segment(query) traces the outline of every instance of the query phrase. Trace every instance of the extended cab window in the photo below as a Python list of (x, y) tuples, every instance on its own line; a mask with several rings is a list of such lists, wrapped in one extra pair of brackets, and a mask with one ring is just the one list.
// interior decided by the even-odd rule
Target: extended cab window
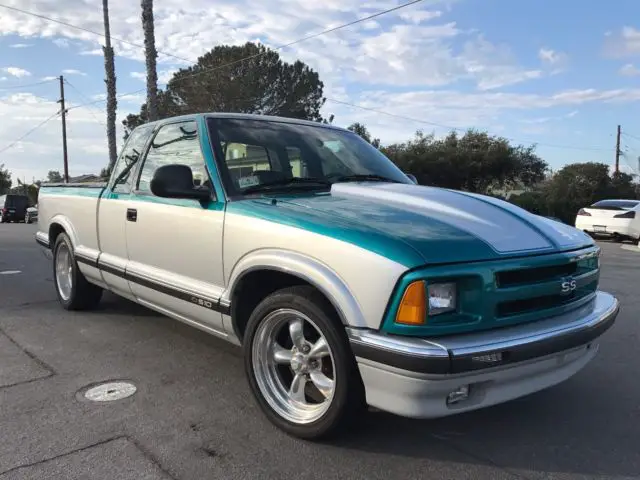
[(126, 143), (116, 164), (112, 178), (114, 179), (113, 192), (129, 193), (132, 186), (132, 173), (135, 169), (136, 164), (139, 160), (149, 136), (152, 131), (152, 126), (140, 126), (135, 129), (128, 138)]
[(201, 185), (208, 181), (208, 176), (205, 168), (204, 159), (201, 152), (197, 132), (196, 121), (187, 121), (165, 125), (159, 129), (151, 144), (142, 169), (138, 184), (138, 191), (144, 193), (151, 193), (150, 183), (157, 168), (166, 165), (175, 164), (188, 165), (192, 170), (195, 186)]

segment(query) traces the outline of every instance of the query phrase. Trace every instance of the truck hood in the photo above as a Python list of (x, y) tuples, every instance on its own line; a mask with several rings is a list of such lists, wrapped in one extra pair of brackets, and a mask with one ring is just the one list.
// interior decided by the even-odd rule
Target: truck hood
[(533, 214), (505, 201), (482, 195), (418, 185), (375, 183), (339, 183), (333, 185), (329, 194), (299, 197), (281, 196), (277, 197), (277, 212), (272, 212), (283, 222), (314, 230), (356, 243), (384, 255), (404, 250), (404, 264), (430, 264), (493, 260), (509, 257), (565, 251), (593, 245), (594, 241), (588, 235), (570, 226)]

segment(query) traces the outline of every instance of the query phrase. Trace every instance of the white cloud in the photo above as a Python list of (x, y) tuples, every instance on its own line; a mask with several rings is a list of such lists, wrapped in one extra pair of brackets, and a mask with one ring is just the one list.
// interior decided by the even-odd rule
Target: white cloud
[(0, 81), (4, 81), (8, 80), (8, 77), (2, 76), (4, 77), (0, 77)]
[(606, 35), (604, 49), (606, 54), (616, 58), (640, 55), (640, 31), (630, 26), (624, 26), (619, 33)]
[(70, 45), (70, 41), (64, 38), (55, 38), (52, 42), (56, 45), (61, 48), (68, 48)]
[[(403, 86), (429, 87), (470, 80), (483, 89), (492, 89), (537, 78), (543, 74), (539, 71), (521, 67), (505, 45), (497, 45), (471, 31), (462, 31), (455, 22), (441, 20), (452, 10), (453, 0), (433, 0), (402, 9), (382, 17), (312, 39), (283, 50), (280, 54), (287, 60), (301, 59), (320, 72), (323, 81), (346, 81)], [(367, 3), (356, 0), (326, 0), (322, 2), (309, 2), (302, 0), (218, 0), (214, 6), (206, 0), (165, 0), (155, 4), (155, 31), (158, 50), (173, 53), (187, 59), (196, 59), (214, 45), (235, 44), (258, 40), (272, 46), (281, 45), (320, 31), (331, 25), (336, 26), (397, 5), (397, 0), (375, 0)], [(0, 20), (0, 33), (51, 38), (53, 42), (70, 41), (77, 45), (81, 54), (101, 56), (103, 39), (87, 32), (7, 11)], [(99, 32), (103, 30), (102, 10), (70, 0), (31, 0), (40, 13), (53, 15), (60, 20)], [(110, 0), (112, 36), (139, 45), (144, 44), (138, 4), (124, 0)], [(118, 56), (144, 61), (144, 48), (113, 40)], [(160, 81), (168, 79), (172, 70), (188, 63), (160, 55), (159, 60), (160, 68), (168, 74)], [(19, 7), (22, 0), (6, 0), (11, 5)]]
[(8, 46), (11, 48), (18, 49), (27, 48), (32, 46), (31, 44), (21, 43), (15, 43), (17, 44), (12, 44)]
[(633, 64), (629, 63), (622, 66), (619, 70), (619, 74), (625, 76), (636, 76), (640, 75), (640, 68), (635, 67)]
[(88, 75), (84, 72), (74, 69), (65, 69), (61, 71), (63, 72), (61, 73), (68, 75), (73, 75), (86, 76)]
[(58, 79), (60, 77), (54, 76), (46, 76), (42, 78), (41, 81), (50, 81)]
[(566, 60), (566, 56), (564, 53), (558, 52), (552, 49), (541, 48), (538, 53), (539, 59), (544, 63), (552, 65), (556, 65), (562, 63)]
[(30, 72), (24, 69), (17, 67), (7, 67), (0, 69), (4, 72), (8, 74), (17, 78), (21, 78), (29, 76), (31, 76)]
[[(157, 72), (158, 78), (158, 85), (162, 86), (168, 83), (173, 76), (177, 69), (170, 69), (168, 70), (161, 70)], [(146, 72), (130, 72), (131, 77), (146, 83)]]
[(398, 16), (402, 19), (409, 22), (417, 24), (428, 21), (433, 19), (438, 18), (442, 15), (441, 11), (415, 10), (413, 11), (401, 10)]

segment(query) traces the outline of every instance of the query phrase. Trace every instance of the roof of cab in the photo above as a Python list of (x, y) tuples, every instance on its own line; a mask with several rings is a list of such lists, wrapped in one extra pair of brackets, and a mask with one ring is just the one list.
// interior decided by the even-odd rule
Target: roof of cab
[(205, 112), (207, 113), (188, 114), (169, 117), (151, 122), (144, 123), (138, 126), (149, 125), (160, 125), (177, 121), (195, 119), (203, 116), (206, 118), (219, 118), (240, 119), (277, 122), (304, 125), (327, 128), (346, 131), (344, 128), (329, 124), (312, 121), (293, 118), (258, 114), (233, 113), (223, 112)]

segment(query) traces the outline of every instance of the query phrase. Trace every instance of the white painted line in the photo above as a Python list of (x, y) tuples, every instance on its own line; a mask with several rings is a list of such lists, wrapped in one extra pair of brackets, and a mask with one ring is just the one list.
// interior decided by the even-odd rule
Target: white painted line
[(18, 270), (8, 270), (6, 271), (0, 271), (0, 275), (8, 275), (19, 274), (22, 272)]
[(621, 244), (620, 248), (625, 250), (632, 251), (638, 253), (640, 253), (640, 246), (622, 245)]

